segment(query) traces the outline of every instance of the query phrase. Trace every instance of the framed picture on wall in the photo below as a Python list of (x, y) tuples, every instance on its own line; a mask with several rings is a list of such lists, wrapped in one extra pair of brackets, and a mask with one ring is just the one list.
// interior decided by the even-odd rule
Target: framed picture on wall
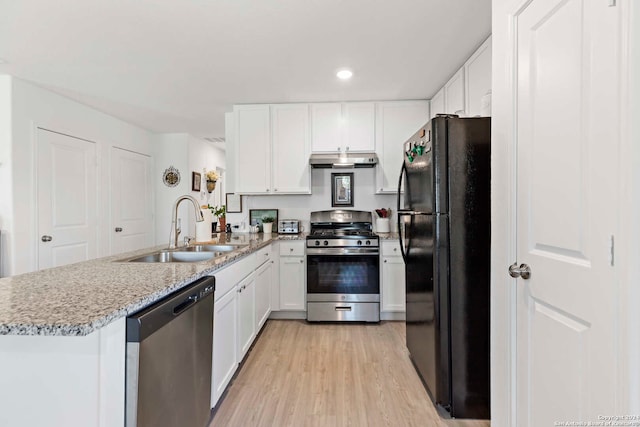
[(354, 174), (352, 173), (332, 173), (331, 176), (332, 202), (332, 207), (353, 207), (354, 205), (353, 195), (354, 183)]
[(242, 212), (242, 196), (239, 194), (230, 193), (226, 193), (226, 198), (225, 202), (226, 206), (226, 212), (231, 213), (237, 213)]
[(201, 189), (201, 174), (197, 172), (192, 172), (192, 191), (199, 192)]

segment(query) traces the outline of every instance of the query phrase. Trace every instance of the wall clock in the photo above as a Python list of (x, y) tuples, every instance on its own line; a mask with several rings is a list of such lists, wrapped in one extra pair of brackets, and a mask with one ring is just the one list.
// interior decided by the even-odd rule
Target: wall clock
[(165, 170), (163, 176), (163, 183), (169, 187), (174, 187), (178, 185), (180, 181), (180, 173), (177, 169), (172, 166), (171, 166)]

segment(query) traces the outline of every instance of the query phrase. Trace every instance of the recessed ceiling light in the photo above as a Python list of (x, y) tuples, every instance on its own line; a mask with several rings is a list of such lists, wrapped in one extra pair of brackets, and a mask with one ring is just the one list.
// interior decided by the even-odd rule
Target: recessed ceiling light
[(351, 78), (353, 74), (352, 70), (344, 69), (337, 72), (337, 77), (343, 80), (347, 80)]

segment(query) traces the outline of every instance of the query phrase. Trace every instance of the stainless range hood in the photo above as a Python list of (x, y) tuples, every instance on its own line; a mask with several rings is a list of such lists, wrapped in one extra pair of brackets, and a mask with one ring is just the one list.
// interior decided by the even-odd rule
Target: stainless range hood
[(333, 154), (330, 153), (326, 154), (311, 154), (309, 161), (311, 168), (367, 168), (374, 167), (378, 162), (378, 156), (374, 153), (337, 153)]

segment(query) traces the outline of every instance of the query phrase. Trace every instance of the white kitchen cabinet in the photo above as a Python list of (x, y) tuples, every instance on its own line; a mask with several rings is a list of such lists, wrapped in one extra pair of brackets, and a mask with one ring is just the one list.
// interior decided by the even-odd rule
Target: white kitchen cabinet
[(280, 242), (280, 310), (301, 311), (306, 310), (306, 262), (304, 254), (304, 247), (305, 241), (291, 241), (289, 242)]
[(406, 303), (405, 299), (406, 291), (405, 286), (406, 282), (405, 277), (405, 266), (400, 251), (399, 243), (396, 239), (392, 241), (382, 241), (381, 250), (382, 254), (381, 283), (381, 312), (406, 312)]
[(268, 193), (271, 188), (271, 163), (270, 113), (269, 105), (239, 105), (234, 107), (235, 142), (236, 146), (234, 153), (236, 157), (231, 163), (237, 172), (235, 176), (236, 182), (236, 192), (243, 194), (259, 194)]
[(224, 295), (215, 301), (214, 310), (214, 332), (213, 355), (212, 400), (212, 405), (213, 408), (229, 383), (235, 372), (238, 365), (237, 358), (237, 305), (238, 297), (237, 288), (233, 287)]
[(236, 292), (238, 293), (237, 324), (238, 329), (237, 340), (237, 363), (240, 363), (249, 349), (256, 335), (255, 323), (255, 293), (256, 275), (253, 271), (249, 276), (244, 279), (237, 285)]
[(278, 242), (274, 242), (271, 246), (272, 277), (271, 278), (271, 290), (270, 294), (271, 302), (270, 307), (272, 312), (280, 310), (280, 263), (279, 246)]
[(466, 105), (466, 115), (472, 117), (481, 115), (482, 109), (482, 99), (487, 93), (491, 91), (492, 85), (491, 79), (492, 73), (491, 63), (492, 59), (491, 37), (489, 37), (476, 51), (467, 61), (464, 66)]
[(309, 163), (310, 149), (310, 127), (309, 108), (308, 104), (279, 104), (271, 106), (272, 152), (271, 174), (272, 180), (272, 191), (266, 191), (278, 194), (286, 193), (291, 194), (297, 193), (310, 194), (311, 190), (310, 181), (310, 167)]
[(466, 116), (465, 99), (464, 67), (458, 70), (444, 86), (445, 104), (445, 111), (449, 114), (457, 114), (461, 116)]
[(273, 262), (270, 256), (271, 252), (271, 246), (262, 249), (258, 253), (258, 258), (259, 262), (263, 262), (256, 271), (255, 282), (255, 332), (257, 336), (260, 330), (268, 318), (271, 310), (271, 297), (272, 275)]
[(230, 162), (236, 170), (234, 174), (235, 184), (235, 192), (241, 194), (311, 194), (309, 157), (310, 153), (310, 129), (308, 104), (279, 104), (275, 105), (261, 104), (234, 106), (234, 149), (228, 152)]
[(311, 104), (311, 150), (316, 153), (337, 152), (371, 152), (375, 150), (375, 102), (346, 102), (344, 103), (317, 103)]
[(432, 118), (439, 114), (445, 114), (446, 112), (445, 105), (444, 86), (434, 95), (430, 101), (430, 109)]
[(376, 151), (380, 162), (376, 169), (376, 193), (382, 193), (396, 194), (398, 179), (403, 159), (403, 143), (429, 120), (429, 102), (420, 100), (412, 101), (379, 102), (376, 106)]

